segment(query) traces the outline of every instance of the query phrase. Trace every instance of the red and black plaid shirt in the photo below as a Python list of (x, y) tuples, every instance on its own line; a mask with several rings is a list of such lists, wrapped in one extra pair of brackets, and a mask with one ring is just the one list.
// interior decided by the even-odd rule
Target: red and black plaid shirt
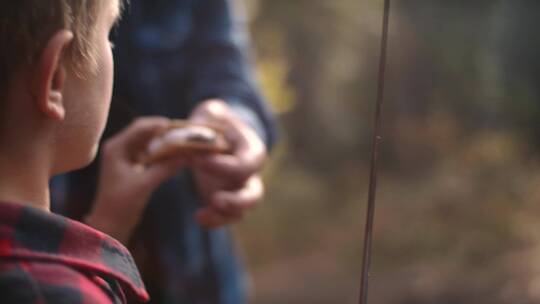
[(149, 301), (138, 271), (128, 250), (117, 241), (85, 225), (51, 213), (32, 208), (12, 204), (0, 203), (0, 303), (11, 304), (40, 303), (89, 303), (136, 303)]

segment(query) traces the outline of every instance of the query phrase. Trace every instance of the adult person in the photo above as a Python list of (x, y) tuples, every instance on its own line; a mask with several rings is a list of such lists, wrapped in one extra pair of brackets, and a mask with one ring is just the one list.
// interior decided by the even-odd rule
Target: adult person
[[(157, 190), (143, 214), (130, 214), (130, 206), (109, 206), (110, 210), (98, 212), (90, 204), (96, 185), (97, 165), (71, 175), (67, 180), (67, 199), (57, 209), (127, 242), (141, 272), (153, 303), (198, 303), (241, 304), (246, 302), (246, 287), (243, 267), (236, 254), (233, 242), (226, 229), (218, 229), (240, 220), (263, 196), (260, 172), (266, 159), (266, 154), (276, 137), (273, 121), (254, 84), (248, 53), (249, 45), (245, 29), (245, 19), (239, 14), (238, 3), (225, 0), (131, 0), (115, 37), (116, 75), (114, 96), (107, 137), (123, 128), (136, 116), (162, 116), (217, 123), (223, 127), (234, 148), (232, 154), (199, 156), (191, 160), (192, 170), (184, 171)], [(115, 214), (124, 214), (126, 218), (138, 217), (139, 224), (130, 237), (123, 230), (123, 221), (113, 220)]]

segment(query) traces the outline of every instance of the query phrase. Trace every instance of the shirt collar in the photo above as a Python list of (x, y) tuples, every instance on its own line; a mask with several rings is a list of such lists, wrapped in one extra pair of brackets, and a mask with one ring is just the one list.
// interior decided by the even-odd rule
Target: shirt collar
[(147, 301), (149, 297), (130, 253), (123, 245), (114, 239), (86, 225), (49, 212), (25, 206), (0, 202), (0, 257), (6, 257), (30, 260), (38, 260), (68, 265), (84, 272), (89, 272), (115, 279), (120, 283), (128, 298), (134, 298), (140, 301)]

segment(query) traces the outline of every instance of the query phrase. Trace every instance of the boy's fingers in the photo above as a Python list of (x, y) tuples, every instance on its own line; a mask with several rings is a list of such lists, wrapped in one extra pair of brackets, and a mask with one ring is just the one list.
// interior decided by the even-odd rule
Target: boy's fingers
[(165, 127), (170, 123), (170, 119), (163, 117), (152, 116), (146, 117), (138, 118), (119, 134), (121, 137), (128, 139), (136, 138), (141, 136), (143, 137), (151, 135), (156, 131)]
[(115, 136), (113, 139), (118, 143), (122, 143), (128, 146), (138, 143), (143, 143), (149, 141), (156, 133), (165, 128), (169, 125), (170, 121), (168, 118), (160, 117), (145, 117), (143, 118), (138, 118), (126, 128)]
[(103, 148), (104, 153), (111, 155), (120, 155), (137, 156), (132, 154), (137, 154), (142, 153), (145, 151), (140, 151), (152, 138), (158, 132), (167, 127), (170, 122), (169, 118), (159, 117), (144, 117), (137, 119), (126, 128), (104, 143)]

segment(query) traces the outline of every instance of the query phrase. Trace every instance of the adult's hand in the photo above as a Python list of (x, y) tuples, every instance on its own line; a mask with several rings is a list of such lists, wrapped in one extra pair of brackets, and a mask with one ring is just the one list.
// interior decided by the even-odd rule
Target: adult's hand
[(116, 238), (123, 243), (127, 242), (133, 230), (137, 224), (153, 191), (163, 182), (177, 173), (180, 168), (186, 165), (186, 159), (180, 158), (168, 159), (164, 161), (145, 166), (139, 163), (141, 157), (145, 152), (149, 141), (159, 132), (168, 126), (170, 121), (166, 118), (158, 117), (146, 117), (138, 119), (122, 131), (105, 142), (102, 147), (101, 167), (96, 198), (91, 212), (85, 220), (88, 224)]
[(223, 100), (212, 99), (201, 103), (192, 113), (190, 120), (199, 122), (208, 123), (220, 126), (225, 132), (225, 136), (232, 146), (231, 152), (227, 154), (214, 154), (200, 155), (193, 158), (192, 162), (196, 184), (199, 194), (206, 204), (196, 215), (198, 222), (208, 228), (216, 228), (236, 222), (242, 219), (248, 210), (254, 207), (262, 198), (264, 194), (264, 188), (260, 174), (267, 157), (266, 148), (264, 144), (252, 128), (243, 122), (229, 107)]

